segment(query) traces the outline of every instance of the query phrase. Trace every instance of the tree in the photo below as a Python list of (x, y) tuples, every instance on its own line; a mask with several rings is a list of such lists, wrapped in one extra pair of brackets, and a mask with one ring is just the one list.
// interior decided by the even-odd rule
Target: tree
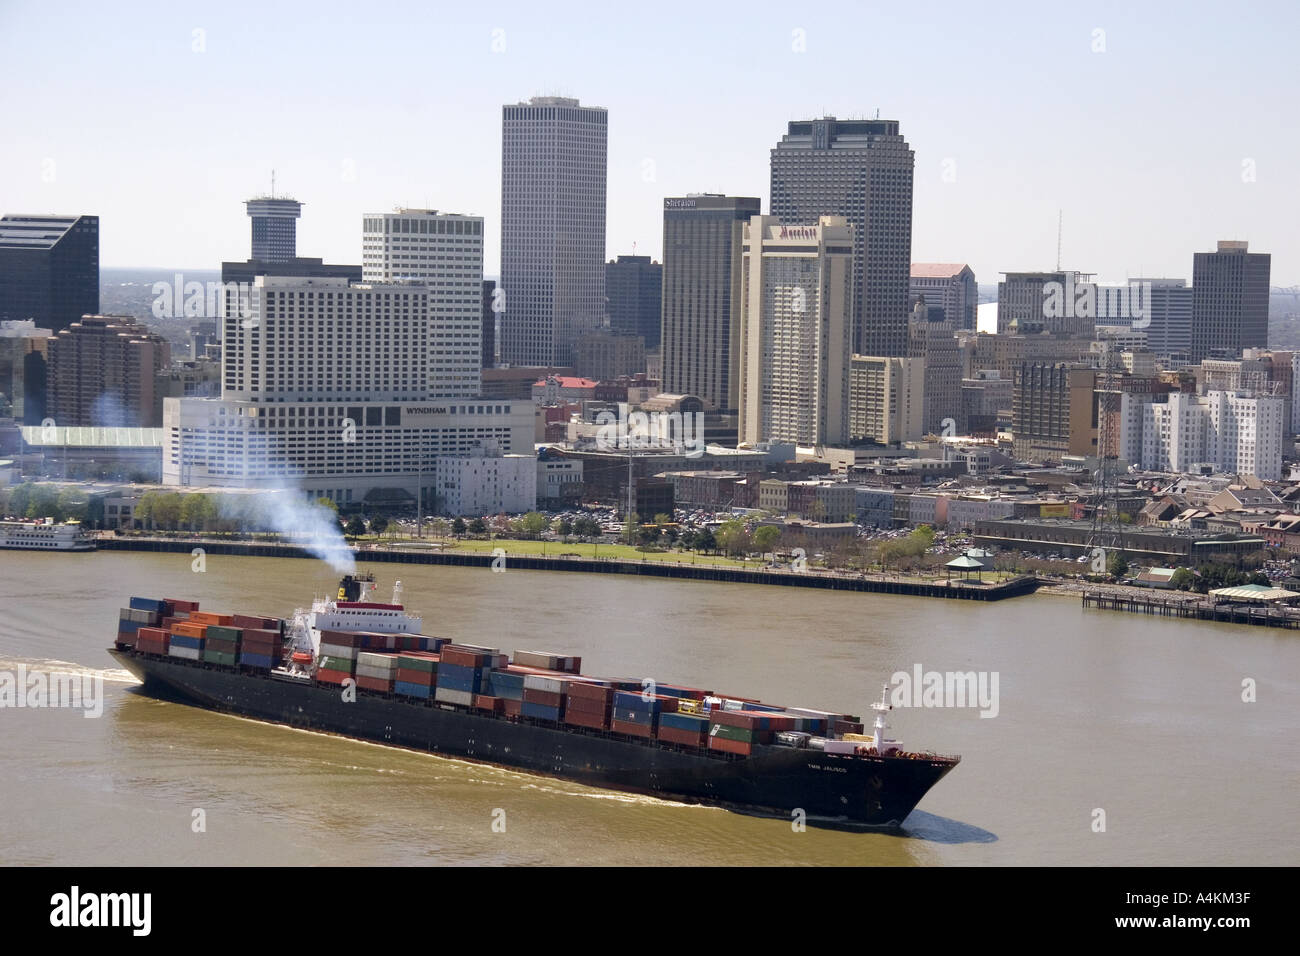
[(744, 522), (739, 518), (732, 518), (725, 522), (720, 528), (716, 536), (716, 543), (721, 550), (730, 555), (743, 554), (750, 548), (750, 535), (745, 529)]
[(547, 529), (549, 523), (546, 516), (536, 511), (531, 511), (523, 515), (520, 520), (521, 530), (526, 534), (534, 538), (538, 536)]
[(191, 531), (202, 530), (211, 513), (208, 496), (201, 494), (186, 494), (181, 507), (181, 518)]
[(756, 529), (753, 535), (753, 545), (762, 553), (767, 554), (773, 551), (775, 545), (781, 534), (781, 529), (773, 525), (765, 525)]
[(586, 515), (577, 519), (573, 526), (573, 533), (580, 537), (588, 539), (599, 537), (602, 532), (600, 524), (592, 516)]
[(174, 531), (180, 523), (181, 517), (182, 496), (178, 493), (164, 493), (160, 497), (154, 509), (155, 523)]
[(1191, 590), (1195, 583), (1196, 577), (1194, 573), (1188, 568), (1178, 568), (1171, 577), (1171, 586), (1176, 589), (1182, 591), (1186, 591)]
[(695, 550), (703, 552), (713, 552), (719, 547), (715, 536), (711, 529), (706, 527), (698, 531), (695, 536), (694, 545)]
[(363, 520), (358, 516), (353, 515), (348, 521), (345, 527), (344, 532), (345, 536), (351, 538), (358, 538), (366, 533), (366, 526)]
[(463, 537), (467, 531), (467, 526), (462, 517), (456, 516), (451, 524), (451, 532), (458, 538)]
[(59, 492), (57, 500), (59, 510), (65, 520), (86, 521), (89, 503), (89, 496), (83, 489), (72, 487), (67, 487)]
[(660, 536), (660, 529), (655, 525), (644, 525), (637, 528), (637, 536), (643, 545), (649, 545), (654, 543)]
[(468, 524), (468, 529), (471, 534), (478, 535), (483, 535), (487, 533), (488, 529), (487, 524), (482, 517), (476, 517)]
[(696, 546), (697, 536), (695, 531), (689, 528), (684, 530), (681, 534), (679, 543), (684, 550), (694, 550)]
[(317, 497), (315, 504), (319, 507), (330, 509), (337, 515), (338, 511), (338, 505), (330, 497)]
[(59, 507), (59, 500), (58, 493), (53, 487), (46, 485), (35, 485), (33, 489), (25, 513), (25, 517), (36, 519), (49, 517), (56, 522), (62, 520), (62, 513)]
[(567, 542), (568, 537), (575, 532), (573, 530), (573, 525), (568, 519), (560, 518), (555, 525), (555, 533), (560, 536), (562, 540)]
[(389, 528), (389, 521), (384, 515), (376, 515), (369, 522), (370, 531), (376, 535), (381, 535)]
[(1123, 552), (1119, 551), (1114, 551), (1107, 560), (1107, 572), (1114, 580), (1118, 581), (1126, 575), (1129, 569), (1129, 563)]
[(436, 537), (443, 538), (447, 537), (451, 530), (451, 524), (445, 518), (439, 517), (435, 517), (429, 523), (431, 533)]
[(654, 517), (653, 522), (655, 525), (661, 528), (666, 525), (672, 523), (672, 516), (665, 513), (657, 513)]

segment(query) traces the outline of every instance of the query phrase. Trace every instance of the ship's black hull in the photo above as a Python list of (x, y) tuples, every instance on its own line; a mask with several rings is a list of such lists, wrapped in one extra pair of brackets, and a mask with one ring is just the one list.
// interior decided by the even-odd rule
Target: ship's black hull
[(345, 702), (340, 688), (184, 660), (112, 649), (108, 652), (144, 682), (145, 691), (176, 696), (206, 708), (281, 724), (569, 779), (594, 786), (790, 819), (800, 810), (808, 824), (851, 829), (898, 827), (929, 789), (955, 765), (954, 758), (849, 757), (800, 748), (760, 746), (748, 757), (682, 747), (616, 734), (528, 719), (514, 720), (478, 711), (358, 690), (354, 701)]

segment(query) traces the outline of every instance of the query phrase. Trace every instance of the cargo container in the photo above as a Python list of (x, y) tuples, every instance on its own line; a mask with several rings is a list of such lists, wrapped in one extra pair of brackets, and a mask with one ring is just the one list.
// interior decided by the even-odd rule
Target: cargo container
[(360, 674), (356, 676), (357, 686), (367, 690), (388, 693), (392, 692), (394, 683), (391, 679)]
[(215, 650), (211, 647), (205, 647), (202, 654), (202, 659), (206, 662), (218, 664), (225, 666), (235, 666), (237, 659), (237, 653)]
[(642, 723), (611, 718), (609, 727), (612, 732), (648, 738), (655, 737), (655, 723)]
[(436, 675), (431, 671), (421, 671), (409, 670), (404, 667), (399, 667), (393, 675), (393, 680), (403, 684), (419, 684), (424, 687), (432, 687)]
[(516, 650), (513, 659), (515, 664), (540, 668), (556, 671), (577, 674), (581, 669), (581, 657), (536, 651)]
[(401, 695), (411, 697), (423, 699), (428, 699), (432, 697), (433, 689), (431, 685), (404, 681), (399, 679), (394, 681), (394, 692)]
[(398, 663), (398, 657), (394, 654), (380, 653), (364, 651), (358, 653), (356, 658), (358, 666), (374, 667), (389, 670), (396, 670)]
[(563, 723), (603, 730), (609, 730), (609, 710), (592, 712), (566, 707), (563, 717)]
[(523, 691), (523, 702), (531, 703), (558, 710), (562, 707), (564, 698), (563, 694), (542, 690), (533, 689), (525, 687)]
[(173, 636), (173, 641), (167, 652), (169, 656), (196, 661), (201, 659), (201, 649), (183, 646), (178, 646), (175, 642), (176, 638)]
[(240, 652), (240, 664), (259, 669), (270, 669), (274, 663), (278, 663), (278, 659), (274, 659), (269, 655), (258, 654), (247, 651)]
[(167, 607), (167, 602), (163, 600), (141, 597), (131, 597), (129, 600), (129, 608), (149, 612), (163, 613)]
[(753, 744), (746, 742), (727, 739), (714, 736), (708, 738), (708, 748), (717, 751), (748, 756), (753, 753)]
[(321, 682), (340, 685), (346, 680), (352, 677), (350, 673), (346, 671), (323, 668), (317, 668), (315, 675), (316, 679)]
[(524, 700), (521, 704), (521, 712), (523, 716), (555, 722), (559, 722), (561, 718), (561, 711), (559, 707), (550, 707), (545, 705)]
[(188, 614), (199, 610), (199, 602), (181, 600), (168, 598), (170, 599), (163, 599), (164, 604), (168, 605), (172, 608), (174, 612), (182, 612)]
[(204, 646), (205, 642), (203, 638), (197, 638), (184, 635), (174, 634), (170, 643), (172, 648), (179, 647), (183, 647), (196, 650), (202, 650)]
[(232, 616), (228, 614), (220, 614), (195, 610), (190, 613), (190, 620), (197, 623), (222, 625), (225, 626), (230, 626), (232, 622)]
[(351, 646), (328, 643), (321, 643), (319, 649), (319, 655), (339, 659), (346, 659), (351, 661), (355, 661), (357, 650)]
[(442, 686), (441, 681), (434, 691), (434, 701), (471, 707), (474, 694), (473, 690), (463, 690)]

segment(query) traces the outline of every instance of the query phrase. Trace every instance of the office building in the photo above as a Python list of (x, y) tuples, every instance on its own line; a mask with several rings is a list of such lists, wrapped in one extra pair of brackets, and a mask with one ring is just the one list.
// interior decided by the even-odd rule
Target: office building
[(920, 440), (924, 433), (924, 360), (916, 358), (881, 357), (854, 355), (851, 361), (850, 404), (850, 440), (889, 444)]
[(301, 215), (302, 203), (291, 198), (268, 196), (252, 198), (245, 203), (247, 214), (251, 221), (251, 237), (252, 259), (269, 263), (288, 262), (296, 258), (296, 221)]
[(646, 349), (659, 348), (661, 331), (662, 279), (663, 267), (648, 256), (621, 255), (606, 264), (606, 294), (608, 302), (609, 330), (617, 334), (639, 336), (644, 339)]
[(661, 380), (669, 393), (694, 395), (702, 399), (710, 411), (733, 411), (738, 405), (736, 366), (740, 325), (743, 232), (745, 224), (762, 210), (759, 198), (731, 197), (714, 194), (694, 194), (664, 199), (663, 299), (662, 303)]
[(785, 136), (771, 152), (771, 214), (787, 225), (814, 223), (822, 216), (843, 216), (854, 229), (854, 350), (857, 354), (900, 357), (908, 355), (908, 297), (910, 265), (914, 157), (895, 120), (841, 120), (826, 118), (790, 122)]
[(500, 355), (502, 363), (537, 366), (572, 363), (578, 335), (602, 327), (605, 315), (605, 242), (607, 139), (607, 110), (581, 106), (576, 98), (535, 97), (528, 101), (503, 107), (501, 283), (506, 294), (501, 326)]
[(57, 332), (68, 327), (83, 316), (99, 313), (99, 218), (95, 216), (6, 215), (0, 218), (0, 321), (34, 321), (36, 325)]
[(912, 263), (910, 268), (909, 293), (912, 302), (922, 297), (930, 308), (938, 307), (943, 311), (944, 319), (953, 323), (954, 328), (960, 330), (976, 330), (976, 311), (978, 303), (978, 288), (974, 274), (970, 267), (963, 263)]
[(1247, 348), (1267, 348), (1269, 291), (1271, 255), (1248, 252), (1248, 243), (1243, 241), (1220, 241), (1215, 252), (1195, 253), (1193, 267), (1191, 336), (1190, 359), (1195, 363), (1207, 358), (1236, 359)]

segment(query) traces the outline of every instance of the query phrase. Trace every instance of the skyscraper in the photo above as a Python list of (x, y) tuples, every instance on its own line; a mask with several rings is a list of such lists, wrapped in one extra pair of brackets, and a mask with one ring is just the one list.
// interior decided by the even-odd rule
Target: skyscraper
[(484, 279), (481, 285), (481, 368), (486, 369), (494, 368), (496, 361), (496, 335), (497, 311), (495, 307), (497, 281)]
[(739, 438), (747, 442), (774, 440), (813, 446), (848, 443), (851, 348), (853, 230), (844, 217), (826, 216), (809, 226), (780, 225), (773, 216), (755, 216), (744, 230), (741, 326), (739, 337)]
[(908, 311), (914, 157), (895, 120), (839, 120), (827, 118), (790, 122), (785, 136), (771, 152), (771, 214), (786, 224), (816, 222), (823, 215), (845, 216), (854, 229), (854, 302), (855, 350), (862, 355), (906, 357), (908, 346)]
[(479, 393), (482, 362), (483, 218), (423, 209), (401, 209), (396, 212), (367, 214), (363, 220), (363, 277), (367, 282), (421, 285), (429, 291), (430, 396), (435, 397), (474, 397)]
[(606, 264), (606, 286), (610, 332), (643, 337), (646, 350), (659, 348), (661, 333), (662, 273), (664, 267), (647, 256), (621, 255)]
[(1191, 324), (1193, 292), (1184, 279), (1157, 278), (1147, 279), (1138, 278), (1130, 281), (1140, 287), (1149, 282), (1150, 300), (1147, 304), (1149, 311), (1149, 321), (1146, 327), (1148, 349), (1168, 361), (1187, 360), (1191, 345)]
[(1194, 258), (1192, 294), (1191, 359), (1195, 363), (1207, 358), (1239, 358), (1244, 348), (1267, 348), (1269, 291), (1271, 258), (1269, 254), (1249, 253), (1247, 241), (1219, 241), (1216, 252), (1196, 253)]
[(664, 200), (662, 331), (661, 343), (663, 387), (668, 393), (696, 395), (712, 410), (734, 410), (738, 404), (735, 364), (739, 354), (743, 235), (744, 225), (762, 210), (759, 198), (696, 194)]
[(252, 259), (267, 262), (283, 262), (296, 258), (296, 221), (301, 215), (301, 203), (290, 198), (276, 198), (271, 195), (246, 200), (246, 211), (251, 220)]
[(605, 324), (605, 231), (607, 144), (607, 110), (581, 106), (576, 98), (536, 97), (503, 109), (501, 284), (506, 298), (501, 325), (500, 360), (511, 364), (535, 366), (572, 363), (577, 336)]
[(97, 216), (61, 216), (5, 215), (0, 220), (0, 321), (34, 320), (37, 325), (57, 332), (80, 320), (81, 316), (99, 312), (99, 220)]

